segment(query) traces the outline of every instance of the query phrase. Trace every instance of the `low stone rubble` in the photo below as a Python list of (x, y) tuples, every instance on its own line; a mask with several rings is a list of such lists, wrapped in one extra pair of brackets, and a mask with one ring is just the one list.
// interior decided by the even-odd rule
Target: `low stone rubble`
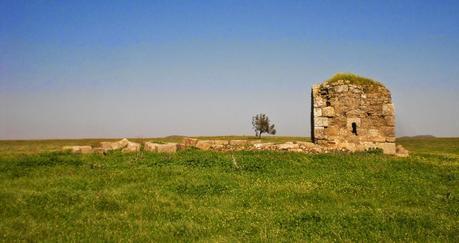
[(246, 140), (231, 140), (229, 143), (230, 145), (235, 146), (240, 146), (248, 144), (248, 141)]
[(64, 146), (63, 149), (65, 151), (69, 151), (73, 153), (80, 153), (84, 154), (91, 153), (92, 151), (92, 147), (90, 146)]
[(116, 150), (125, 148), (131, 142), (127, 139), (125, 138), (121, 140), (116, 142), (101, 142), (101, 148), (103, 148), (109, 150)]
[(183, 140), (183, 144), (186, 146), (195, 146), (197, 144), (198, 140), (199, 139), (191, 138), (184, 138)]
[(409, 151), (406, 149), (401, 145), (397, 145), (396, 148), (396, 154), (394, 155), (401, 157), (408, 157), (409, 155)]
[(207, 150), (211, 149), (213, 144), (212, 141), (208, 140), (199, 140), (201, 141), (197, 141), (196, 145), (193, 147), (195, 147), (202, 150)]
[[(344, 143), (336, 145), (330, 145), (326, 146), (317, 144), (310, 142), (299, 141), (280, 143), (276, 144), (271, 142), (263, 143), (259, 140), (201, 140), (193, 138), (184, 138), (182, 143), (163, 143), (145, 142), (142, 151), (158, 153), (175, 153), (183, 149), (192, 148), (203, 150), (219, 151), (223, 152), (238, 151), (283, 151), (305, 153), (319, 153), (342, 152), (351, 152), (364, 151), (375, 148), (380, 149), (386, 154), (391, 154), (401, 157), (405, 157), (409, 156), (409, 151), (404, 148), (401, 145), (391, 146), (395, 143), (387, 143), (387, 146), (381, 146), (381, 144), (375, 143), (362, 144)], [(124, 139), (114, 142), (100, 142), (101, 147), (81, 146), (65, 146), (62, 150), (85, 154), (90, 153), (96, 153), (105, 154), (109, 151), (115, 150), (119, 150), (125, 153), (139, 152), (142, 148), (141, 144), (129, 141), (128, 139)]]
[(84, 146), (64, 146), (63, 149), (65, 151), (69, 151), (73, 153), (84, 153), (82, 154), (93, 153), (105, 154), (109, 151), (116, 150), (120, 150), (125, 153), (138, 152), (141, 150), (141, 144), (129, 141), (129, 140), (125, 138), (121, 140), (114, 142), (102, 142), (100, 143), (100, 147)]
[[(193, 147), (202, 150), (223, 151), (221, 152), (236, 151), (286, 151), (290, 152), (313, 153), (347, 152), (352, 152), (365, 151), (371, 149), (381, 149), (384, 154), (396, 155), (403, 157), (408, 156), (409, 152), (400, 145), (397, 145), (397, 151), (393, 143), (387, 143), (387, 147), (376, 143), (357, 145), (350, 143), (346, 144), (332, 145), (327, 146), (315, 144), (311, 142), (298, 141), (281, 143), (280, 144), (270, 143), (263, 143), (259, 140), (254, 141), (242, 140), (232, 140), (228, 141), (216, 140), (201, 140), (186, 138), (185, 137), (183, 145), (186, 147)], [(190, 141), (194, 141), (191, 144)]]
[(156, 152), (157, 150), (157, 145), (159, 144), (150, 142), (145, 142), (144, 145), (144, 151), (152, 152)]
[(141, 148), (141, 144), (128, 141), (126, 145), (122, 150), (122, 152), (128, 153), (131, 152), (139, 152)]
[(165, 144), (159, 144), (156, 146), (157, 150), (156, 152), (161, 153), (173, 153), (177, 152), (178, 144), (176, 143), (169, 143)]

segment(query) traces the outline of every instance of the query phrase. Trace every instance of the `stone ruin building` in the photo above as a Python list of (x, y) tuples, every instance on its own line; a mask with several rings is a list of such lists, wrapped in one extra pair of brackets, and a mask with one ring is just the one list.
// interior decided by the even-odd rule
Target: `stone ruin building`
[(395, 144), (395, 115), (390, 92), (384, 85), (376, 81), (351, 74), (338, 74), (319, 85), (314, 85), (312, 89), (311, 126), (311, 134), (312, 142), (298, 141), (293, 141), (282, 143), (264, 143), (260, 140), (201, 140), (197, 138), (183, 138), (182, 143), (166, 143), (150, 141), (146, 141), (143, 146), (139, 143), (132, 142), (126, 139), (113, 142), (101, 142), (99, 147), (85, 146), (64, 146), (63, 150), (75, 153), (94, 153), (105, 154), (116, 149), (125, 153), (142, 151), (161, 153), (172, 153), (192, 147), (202, 150), (227, 151), (239, 151), (244, 150), (257, 151), (261, 150), (312, 153), (324, 153), (340, 151), (352, 152), (363, 151), (374, 148), (382, 149), (384, 153), (404, 157), (409, 156), (409, 151), (402, 146)]
[(363, 151), (372, 148), (381, 148), (385, 154), (396, 154), (395, 135), (395, 121), (394, 106), (391, 99), (390, 91), (382, 84), (376, 81), (351, 74), (337, 74), (329, 80), (317, 85), (313, 85), (311, 97), (312, 101), (311, 114), (311, 137), (313, 142), (320, 145), (342, 148), (345, 148), (351, 151)]

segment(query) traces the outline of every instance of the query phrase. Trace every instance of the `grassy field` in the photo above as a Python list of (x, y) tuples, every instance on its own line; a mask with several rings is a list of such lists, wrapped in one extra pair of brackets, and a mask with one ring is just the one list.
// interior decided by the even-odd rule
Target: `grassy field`
[[(125, 154), (116, 152), (105, 155), (74, 155), (55, 151), (66, 145), (98, 144), (98, 140), (0, 141), (0, 241), (207, 241), (229, 242), (246, 241), (437, 241), (459, 242), (459, 138), (407, 138), (397, 141), (413, 152), (409, 158), (400, 158), (371, 153), (309, 155), (283, 152), (244, 152), (222, 153), (187, 150), (172, 155), (147, 153)], [(267, 137), (265, 141), (308, 140), (307, 138), (287, 138)], [(168, 137), (155, 141), (178, 141), (181, 137)]]

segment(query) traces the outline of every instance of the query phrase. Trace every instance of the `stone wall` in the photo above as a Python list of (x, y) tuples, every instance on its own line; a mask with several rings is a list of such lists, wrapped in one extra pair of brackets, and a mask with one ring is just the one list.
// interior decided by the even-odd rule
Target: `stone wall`
[(336, 80), (318, 85), (314, 85), (312, 89), (311, 126), (311, 136), (314, 143), (326, 146), (345, 147), (351, 150), (359, 151), (374, 147), (383, 149), (386, 154), (395, 154), (395, 122), (394, 105), (392, 104), (390, 91), (382, 85), (378, 83), (358, 83), (348, 80)]
[[(143, 148), (142, 148), (141, 144), (132, 142), (126, 139), (115, 142), (101, 142), (101, 147), (83, 146), (64, 146), (62, 150), (74, 153), (88, 154), (89, 153), (107, 154), (113, 151), (120, 151), (124, 153), (140, 152), (143, 150), (144, 152), (165, 153), (175, 153), (182, 150), (191, 149), (207, 150), (223, 152), (244, 151), (285, 151), (289, 152), (314, 153), (347, 152), (354, 152), (351, 147), (343, 147), (323, 146), (309, 142), (301, 141), (293, 141), (282, 143), (263, 142), (260, 140), (201, 140), (194, 138), (184, 138), (182, 143), (163, 143), (145, 142)], [(408, 151), (399, 145), (397, 147), (397, 156), (405, 157), (409, 155)]]

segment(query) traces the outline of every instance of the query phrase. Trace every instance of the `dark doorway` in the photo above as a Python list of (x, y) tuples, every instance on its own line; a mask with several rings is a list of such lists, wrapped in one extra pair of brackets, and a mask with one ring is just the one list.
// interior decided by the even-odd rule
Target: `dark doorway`
[(354, 121), (352, 124), (352, 132), (354, 135), (358, 135), (357, 132), (357, 125)]

